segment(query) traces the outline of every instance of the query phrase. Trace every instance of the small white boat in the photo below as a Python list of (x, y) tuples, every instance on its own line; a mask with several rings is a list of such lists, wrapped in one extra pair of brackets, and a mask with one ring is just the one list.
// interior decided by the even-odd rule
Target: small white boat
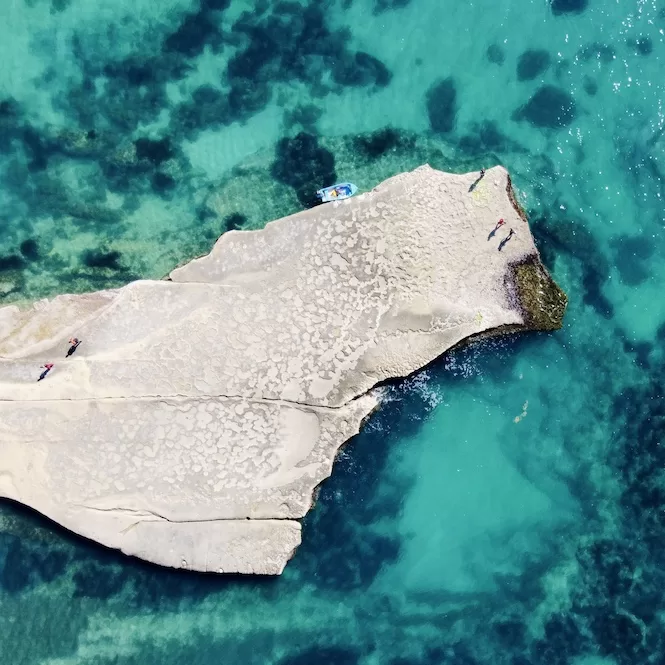
[(340, 183), (318, 190), (317, 195), (323, 202), (327, 202), (346, 199), (354, 195), (358, 190), (357, 186), (351, 183)]

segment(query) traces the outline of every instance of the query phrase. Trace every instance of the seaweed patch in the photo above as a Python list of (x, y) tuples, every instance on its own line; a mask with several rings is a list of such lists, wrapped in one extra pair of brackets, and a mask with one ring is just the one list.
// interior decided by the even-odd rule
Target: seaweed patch
[(353, 138), (353, 145), (356, 150), (367, 159), (374, 160), (379, 158), (389, 153), (401, 150), (407, 151), (415, 149), (416, 141), (415, 136), (403, 131), (390, 127), (387, 127), (368, 134), (359, 135)]
[(333, 154), (318, 144), (317, 138), (313, 135), (302, 132), (293, 138), (283, 138), (278, 142), (275, 153), (275, 160), (271, 167), (271, 173), (274, 179), (294, 188), (301, 203), (306, 206), (311, 206), (317, 202), (316, 192), (320, 188), (336, 182), (335, 161)]
[(513, 115), (513, 120), (525, 120), (535, 127), (541, 128), (560, 129), (570, 124), (575, 118), (577, 114), (575, 100), (563, 90), (552, 85), (544, 85), (537, 90), (527, 103), (518, 109)]
[(573, 13), (582, 13), (588, 7), (588, 0), (550, 0), (550, 5), (554, 15), (559, 15)]
[(116, 250), (112, 250), (108, 251), (103, 249), (98, 249), (96, 250), (87, 250), (82, 253), (81, 257), (82, 263), (88, 267), (93, 268), (107, 269), (115, 271), (123, 270), (123, 268), (120, 264), (121, 253)]
[(433, 131), (439, 133), (449, 133), (454, 129), (457, 110), (457, 88), (454, 80), (451, 76), (432, 85), (428, 91), (426, 97), (426, 104), (430, 125)]
[(518, 81), (525, 81), (532, 80), (547, 70), (551, 62), (551, 58), (548, 52), (542, 49), (529, 49), (521, 54), (518, 60), (516, 73)]

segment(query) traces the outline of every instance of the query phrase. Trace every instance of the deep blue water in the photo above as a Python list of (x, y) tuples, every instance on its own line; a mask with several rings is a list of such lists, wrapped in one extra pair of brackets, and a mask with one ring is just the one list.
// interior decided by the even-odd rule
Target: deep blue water
[(0, 504), (0, 663), (64, 665), (242, 664), (317, 665), (628, 665), (664, 662), (665, 601), (664, 370), (665, 324), (663, 76), (665, 8), (653, 1), (494, 0), (334, 0), (289, 2), (220, 0), (5, 0), (0, 11), (0, 303), (115, 286), (137, 277), (161, 277), (175, 265), (207, 250), (221, 233), (232, 228), (259, 228), (269, 220), (311, 205), (314, 190), (339, 178), (368, 189), (394, 173), (425, 163), (459, 172), (502, 163), (512, 174), (545, 263), (571, 299), (562, 331), (479, 343), (447, 355), (422, 372), (387, 389), (384, 405), (343, 452), (304, 525), (304, 543), (280, 579), (222, 578), (158, 569), (85, 543), (16, 505)]

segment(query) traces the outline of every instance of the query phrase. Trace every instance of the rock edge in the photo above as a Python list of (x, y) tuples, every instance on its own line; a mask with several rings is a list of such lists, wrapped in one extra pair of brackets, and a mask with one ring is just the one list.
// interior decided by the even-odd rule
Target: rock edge
[[(506, 170), (496, 166), (483, 176), (446, 174), (425, 166), (389, 179), (368, 193), (271, 222), (263, 231), (226, 233), (210, 253), (172, 271), (169, 281), (141, 280), (115, 290), (39, 301), (27, 309), (0, 307), (0, 495), (29, 505), (73, 532), (157, 564), (210, 572), (280, 574), (301, 541), (300, 519), (311, 507), (316, 488), (331, 472), (335, 455), (379, 402), (376, 384), (412, 373), (463, 340), (521, 330), (553, 330), (561, 326), (567, 298), (544, 269)], [(38, 364), (60, 357), (71, 334), (84, 342), (69, 361), (59, 360), (48, 379), (35, 383)], [(487, 237), (500, 216), (507, 222), (494, 236)], [(498, 252), (508, 227), (516, 231)]]

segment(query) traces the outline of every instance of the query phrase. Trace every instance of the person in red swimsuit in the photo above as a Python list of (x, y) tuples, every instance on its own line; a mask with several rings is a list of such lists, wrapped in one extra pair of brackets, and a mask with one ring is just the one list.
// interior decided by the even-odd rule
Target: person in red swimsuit
[(490, 233), (488, 237), (488, 241), (492, 239), (500, 227), (502, 227), (505, 223), (504, 219), (500, 218), (493, 230)]

